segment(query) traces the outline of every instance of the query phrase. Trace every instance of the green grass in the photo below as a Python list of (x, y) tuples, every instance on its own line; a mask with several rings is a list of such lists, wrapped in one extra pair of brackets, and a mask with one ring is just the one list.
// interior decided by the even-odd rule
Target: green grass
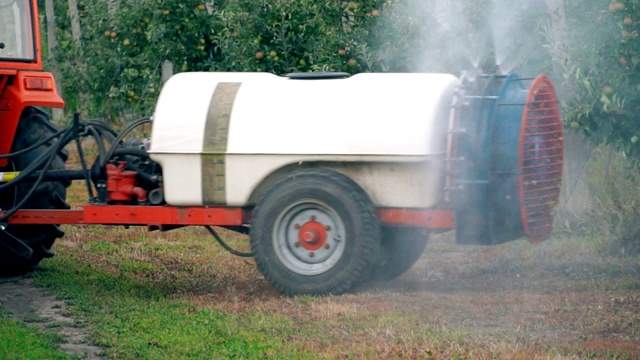
[(49, 332), (41, 333), (34, 329), (12, 320), (0, 316), (0, 358), (7, 360), (32, 359), (49, 359), (53, 360), (60, 359), (69, 359), (70, 357), (58, 348), (58, 344), (61, 340), (59, 336)]
[[(108, 359), (175, 359), (196, 358), (229, 359), (402, 358), (485, 359), (574, 358), (593, 353), (615, 358), (624, 353), (635, 354), (640, 338), (633, 302), (639, 289), (637, 275), (640, 264), (636, 258), (618, 259), (597, 257), (597, 245), (572, 238), (535, 245), (519, 242), (493, 247), (458, 247), (451, 238), (435, 239), (429, 246), (424, 264), (411, 274), (381, 288), (357, 289), (354, 293), (332, 297), (282, 297), (262, 278), (252, 260), (233, 257), (220, 248), (203, 229), (190, 228), (161, 233), (138, 228), (67, 226), (67, 235), (56, 243), (57, 256), (43, 262), (42, 270), (32, 274), (35, 283), (49, 290), (71, 307), (70, 311), (93, 329), (89, 341), (104, 348)], [(615, 334), (630, 336), (630, 343), (605, 342), (592, 348), (570, 336), (578, 329), (591, 328), (601, 323), (587, 334), (593, 336), (610, 331), (606, 324), (619, 324)], [(233, 247), (247, 251), (247, 239), (221, 230), (221, 234)], [(428, 279), (432, 272), (453, 275), (450, 279)], [(542, 338), (551, 343), (532, 344), (531, 338)], [(561, 334), (552, 341), (547, 334)], [(57, 325), (44, 324), (51, 332)]]
[(303, 358), (312, 356), (299, 351), (284, 341), (284, 337), (292, 335), (290, 322), (286, 319), (255, 312), (250, 312), (239, 315), (227, 314), (209, 309), (196, 309), (187, 302), (170, 298), (165, 287), (139, 281), (130, 275), (141, 267), (124, 266), (118, 276), (90, 265), (84, 265), (62, 257), (47, 262), (46, 270), (35, 273), (35, 282), (53, 288), (58, 297), (73, 299), (77, 310), (89, 318), (91, 323), (97, 325), (93, 338), (98, 345), (106, 348), (106, 356), (121, 359), (240, 358), (251, 359)]

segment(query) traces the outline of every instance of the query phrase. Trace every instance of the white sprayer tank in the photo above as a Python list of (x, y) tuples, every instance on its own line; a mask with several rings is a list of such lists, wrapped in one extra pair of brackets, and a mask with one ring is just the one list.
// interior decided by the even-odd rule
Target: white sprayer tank
[(427, 208), (436, 206), (442, 200), (444, 185), (444, 160), (446, 149), (446, 133), (453, 91), (459, 79), (449, 74), (413, 74), (365, 73), (338, 79), (294, 79), (266, 73), (183, 73), (173, 76), (163, 87), (155, 110), (150, 157), (163, 166), (164, 196), (168, 204), (176, 206), (250, 206), (281, 176), (297, 169), (313, 167), (327, 168), (343, 173), (359, 183), (377, 207)]

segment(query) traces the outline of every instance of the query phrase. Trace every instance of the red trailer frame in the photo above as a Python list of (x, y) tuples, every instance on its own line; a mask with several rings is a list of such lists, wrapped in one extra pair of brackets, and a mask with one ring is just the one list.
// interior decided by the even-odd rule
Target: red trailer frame
[[(156, 229), (179, 226), (237, 226), (249, 224), (251, 219), (251, 210), (246, 208), (232, 207), (185, 207), (129, 205), (86, 205), (80, 208), (68, 210), (43, 210), (29, 209), (19, 210), (8, 219), (8, 224), (88, 224), (146, 226)], [(402, 209), (378, 209), (378, 215), (382, 223), (390, 225), (421, 227), (436, 230), (450, 230), (454, 228), (454, 211), (447, 209), (430, 209), (424, 210)], [(0, 217), (6, 213), (0, 211)]]

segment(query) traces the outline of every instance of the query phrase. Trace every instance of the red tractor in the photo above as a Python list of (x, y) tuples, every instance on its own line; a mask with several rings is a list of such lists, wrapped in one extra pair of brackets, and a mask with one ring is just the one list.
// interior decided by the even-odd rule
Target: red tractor
[[(36, 7), (37, 1), (26, 0), (4, 1), (0, 2), (0, 171), (5, 172), (0, 187), (0, 210), (17, 207), (42, 209), (69, 208), (65, 201), (66, 187), (69, 181), (43, 182), (35, 188), (26, 183), (12, 186), (6, 184), (10, 179), (10, 173), (15, 170), (26, 170), (44, 160), (50, 162), (49, 169), (65, 169), (66, 152), (62, 149), (57, 149), (55, 156), (45, 159), (51, 151), (51, 145), (58, 131), (50, 122), (46, 113), (36, 107), (64, 107), (64, 102), (57, 93), (52, 74), (43, 71), (40, 44), (40, 35)], [(51, 224), (33, 225), (22, 225), (6, 224), (6, 218), (0, 232), (0, 267), (4, 270), (20, 271), (38, 263), (41, 259), (53, 256), (51, 248), (55, 240), (64, 234), (59, 226)]]
[[(131, 122), (118, 134), (102, 121), (74, 119), (72, 126), (58, 131), (38, 107), (63, 107), (51, 74), (42, 71), (35, 0), (0, 0), (0, 270), (25, 271), (53, 254), (52, 245), (63, 233), (57, 224), (145, 225), (151, 230), (168, 230), (184, 226), (206, 226), (216, 240), (236, 255), (251, 256), (266, 279), (285, 294), (337, 294), (367, 280), (396, 278), (411, 268), (423, 252), (430, 233), (455, 229), (457, 243), (493, 245), (526, 237), (535, 243), (550, 236), (554, 211), (559, 196), (563, 161), (563, 132), (555, 90), (547, 77), (526, 78), (499, 74), (456, 77), (450, 74), (332, 73), (297, 73), (281, 76), (265, 73), (180, 73), (168, 80), (158, 98), (153, 117)], [(251, 253), (242, 253), (229, 249), (210, 226), (223, 227), (249, 235)], [(70, 209), (65, 201), (66, 187), (74, 180), (85, 180), (89, 201), (80, 208)], [(94, 138), (99, 152), (93, 164), (88, 163), (78, 140), (82, 137)], [(65, 169), (66, 146), (75, 140), (82, 169)], [(152, 122), (152, 139), (128, 139), (137, 126)]]

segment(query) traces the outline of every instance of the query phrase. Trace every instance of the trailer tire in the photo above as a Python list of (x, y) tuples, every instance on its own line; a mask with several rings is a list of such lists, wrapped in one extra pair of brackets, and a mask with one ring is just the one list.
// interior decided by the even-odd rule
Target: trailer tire
[(273, 286), (286, 295), (323, 295), (344, 293), (360, 282), (365, 274), (369, 273), (375, 263), (376, 255), (379, 251), (381, 235), (380, 223), (373, 205), (366, 193), (353, 181), (341, 174), (327, 170), (305, 170), (288, 175), (273, 186), (258, 203), (254, 210), (250, 233), (251, 246), (258, 269)]
[[(0, 247), (0, 273), (9, 274), (16, 274), (30, 271), (44, 258), (51, 258), (54, 254), (52, 247), (56, 239), (65, 234), (58, 225), (10, 225), (6, 226), (5, 231), (19, 239), (33, 250), (33, 255), (27, 259), (8, 251), (4, 247)], [(52, 135), (56, 131), (45, 112), (32, 107), (27, 107), (23, 112), (18, 125), (12, 148), (12, 153), (24, 149)], [(71, 182), (41, 182), (23, 208), (42, 209), (68, 209), (70, 205), (66, 204), (66, 188)], [(24, 183), (17, 186), (0, 194), (0, 209), (11, 209), (15, 203), (24, 197), (31, 189), (33, 183)], [(15, 157), (10, 160), (9, 169), (18, 171), (25, 168), (43, 153), (49, 151), (50, 144), (44, 144), (31, 151)], [(52, 162), (50, 169), (55, 170), (64, 169), (68, 155), (65, 150), (56, 153), (56, 157)], [(0, 241), (3, 241), (4, 234), (0, 231)]]
[(380, 263), (373, 273), (372, 279), (375, 281), (387, 281), (392, 280), (400, 276), (412, 268), (424, 252), (428, 239), (428, 234), (425, 229), (409, 227), (384, 227), (382, 231), (382, 247)]

